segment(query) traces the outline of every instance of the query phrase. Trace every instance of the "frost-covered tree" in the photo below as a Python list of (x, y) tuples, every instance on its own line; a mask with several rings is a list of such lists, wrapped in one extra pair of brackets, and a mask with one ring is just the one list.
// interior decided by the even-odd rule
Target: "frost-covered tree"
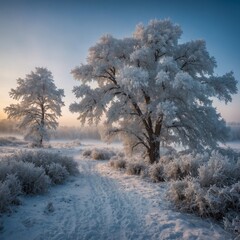
[(221, 116), (212, 105), (212, 98), (215, 97), (226, 102), (231, 101), (231, 95), (237, 92), (236, 81), (231, 71), (222, 76), (214, 76), (214, 70), (217, 61), (207, 52), (205, 41), (201, 40), (179, 43), (182, 32), (181, 28), (168, 20), (159, 21), (154, 19), (146, 27), (138, 24), (132, 38), (117, 39), (109, 35), (104, 36), (90, 49), (86, 63), (72, 70), (73, 77), (80, 81), (82, 85), (74, 87), (73, 91), (76, 97), (80, 98), (80, 102), (71, 104), (70, 111), (79, 113), (79, 120), (84, 124), (86, 120), (90, 123), (97, 123), (106, 115), (106, 127), (105, 136), (110, 138), (119, 134), (130, 151), (137, 148), (144, 149), (150, 163), (155, 163), (159, 158), (161, 141), (166, 144), (175, 143), (180, 143), (195, 150), (201, 150), (207, 147), (214, 148), (218, 142), (223, 142), (227, 134), (225, 123)]
[(41, 68), (37, 67), (35, 71), (27, 75), (25, 79), (18, 78), (17, 83), (17, 89), (11, 89), (9, 94), (11, 98), (20, 101), (18, 104), (12, 104), (4, 109), (7, 114), (9, 119), (15, 119), (19, 120), (18, 127), (26, 131), (25, 137), (32, 139), (37, 146), (42, 147), (43, 141), (48, 139), (48, 130), (52, 129), (56, 129), (58, 125), (57, 119), (61, 116), (61, 108), (64, 104), (61, 97), (64, 97), (64, 93), (63, 89), (59, 89), (55, 86), (52, 74), (49, 70), (45, 68)]

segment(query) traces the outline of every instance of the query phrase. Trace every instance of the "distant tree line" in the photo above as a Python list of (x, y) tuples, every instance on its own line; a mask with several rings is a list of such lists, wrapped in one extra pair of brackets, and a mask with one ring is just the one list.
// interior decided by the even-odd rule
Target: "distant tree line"
[[(51, 139), (67, 139), (71, 140), (76, 139), (93, 139), (100, 140), (100, 138), (99, 127), (93, 127), (95, 126), (87, 127), (88, 126), (81, 127), (77, 127), (59, 126), (56, 131), (54, 131), (50, 132), (50, 135)], [(21, 131), (16, 127), (17, 123), (16, 121), (12, 121), (7, 119), (4, 119), (0, 120), (0, 134), (21, 134)], [(230, 129), (230, 132), (228, 141), (236, 141), (240, 140), (240, 122), (230, 122), (227, 124)]]
[[(57, 131), (50, 131), (50, 138), (53, 139), (67, 139), (71, 140), (76, 139), (93, 139), (100, 140), (100, 136), (98, 128), (93, 126), (89, 127), (86, 126), (82, 127), (74, 127), (60, 126), (55, 130)], [(4, 119), (0, 120), (0, 134), (22, 134), (20, 130), (17, 127), (17, 123), (16, 121), (12, 121), (8, 119)]]
[(60, 126), (54, 131), (50, 132), (50, 135), (52, 139), (67, 139), (71, 140), (76, 139), (94, 139), (99, 140), (101, 139), (98, 128), (93, 126), (89, 127), (85, 126), (81, 128), (82, 127), (74, 127)]

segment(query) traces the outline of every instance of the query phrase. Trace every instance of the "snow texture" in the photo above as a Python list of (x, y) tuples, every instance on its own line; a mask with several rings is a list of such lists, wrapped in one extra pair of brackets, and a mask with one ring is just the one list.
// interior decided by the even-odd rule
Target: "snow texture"
[[(206, 240), (219, 239), (232, 239), (231, 235), (223, 230), (220, 226), (208, 219), (202, 219), (193, 215), (176, 212), (173, 207), (164, 197), (167, 189), (167, 183), (153, 183), (137, 176), (124, 174), (120, 171), (114, 171), (106, 161), (96, 161), (82, 157), (82, 151), (92, 146), (88, 143), (71, 149), (67, 148), (58, 148), (54, 147), (48, 151), (59, 152), (71, 156), (78, 161), (79, 165), (80, 175), (73, 177), (64, 185), (59, 185), (51, 189), (49, 193), (34, 197), (22, 198), (23, 205), (18, 207), (16, 211), (9, 216), (5, 215), (1, 216), (1, 224), (0, 236), (1, 240), (12, 240), (19, 239), (23, 240), (36, 239), (49, 239), (53, 240), (66, 239), (72, 240), (93, 239), (154, 239), (202, 239)], [(95, 143), (92, 148), (101, 146)], [(59, 145), (55, 142), (55, 146)]]

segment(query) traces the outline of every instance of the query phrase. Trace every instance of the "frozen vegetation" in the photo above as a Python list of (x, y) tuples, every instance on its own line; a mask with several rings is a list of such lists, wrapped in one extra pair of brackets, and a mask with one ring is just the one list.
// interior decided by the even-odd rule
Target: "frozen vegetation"
[[(81, 144), (74, 142), (53, 141), (51, 147), (41, 151), (34, 149), (29, 149), (27, 145), (15, 147), (15, 154), (6, 154), (1, 151), (1, 183), (0, 192), (1, 196), (0, 207), (2, 213), (0, 219), (0, 238), (4, 240), (16, 239), (19, 235), (23, 239), (219, 239), (234, 239), (239, 233), (239, 159), (239, 155), (229, 150), (196, 155), (170, 152), (161, 158), (158, 163), (150, 165), (139, 156), (128, 157), (124, 154), (121, 145), (117, 148), (104, 147), (103, 144), (83, 140)], [(1, 150), (7, 148), (2, 145)], [(95, 161), (94, 156), (98, 156)]]
[(113, 156), (116, 154), (111, 150), (107, 149), (91, 148), (93, 149), (87, 149), (83, 151), (83, 156), (87, 157), (91, 159), (98, 160), (108, 160)]
[(210, 217), (223, 222), (226, 229), (230, 230), (240, 235), (240, 153), (235, 153), (229, 150), (227, 151), (222, 150), (222, 152), (226, 154), (225, 156), (217, 152), (213, 152), (210, 154), (179, 154), (163, 156), (157, 164), (150, 165), (150, 166), (138, 161), (134, 162), (125, 160), (121, 157), (112, 159), (109, 164), (112, 168), (124, 170), (127, 174), (138, 175), (149, 178), (154, 182), (169, 182), (169, 186), (166, 197), (180, 210), (186, 212), (194, 213), (202, 217)]
[(61, 184), (66, 181), (69, 175), (76, 175), (78, 172), (77, 164), (71, 157), (63, 156), (59, 155), (59, 154), (41, 151), (22, 151), (20, 150), (15, 153), (8, 156), (1, 157), (0, 162), (0, 213), (5, 212), (11, 210), (11, 205), (15, 205), (20, 203), (19, 196), (23, 194), (26, 195), (31, 195), (45, 193), (49, 190), (50, 186), (54, 184)]

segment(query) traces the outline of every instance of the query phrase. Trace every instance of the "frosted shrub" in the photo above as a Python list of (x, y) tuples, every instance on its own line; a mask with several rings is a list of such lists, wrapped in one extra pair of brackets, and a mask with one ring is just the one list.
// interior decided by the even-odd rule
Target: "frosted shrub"
[[(190, 157), (192, 155), (179, 155), (176, 162), (174, 159), (169, 162), (165, 161), (163, 165), (164, 169), (164, 176), (167, 176), (168, 180), (178, 179), (171, 183), (167, 193), (169, 200), (174, 203), (177, 208), (181, 210), (194, 213), (203, 217), (211, 217), (217, 220), (224, 220), (225, 228), (239, 235), (240, 203), (240, 160), (236, 161), (236, 157), (229, 158), (227, 154), (225, 156), (217, 152), (212, 152), (211, 156), (203, 155), (197, 155)], [(184, 177), (180, 181), (179, 177)]]
[(186, 180), (179, 180), (177, 181), (171, 182), (169, 189), (167, 193), (168, 198), (178, 207), (180, 207), (182, 204), (182, 202), (185, 198), (184, 190), (188, 185)]
[(170, 181), (171, 180), (177, 180), (181, 178), (180, 175), (181, 177), (181, 172), (180, 167), (178, 161), (172, 161), (170, 162), (164, 166), (164, 175), (166, 179), (166, 180)]
[(12, 165), (10, 165), (6, 159), (0, 159), (0, 181), (5, 181), (6, 178), (9, 173), (10, 175), (11, 171)]
[(55, 154), (55, 161), (52, 161), (59, 164), (63, 167), (65, 167), (67, 171), (69, 174), (74, 176), (79, 174), (78, 165), (78, 163), (71, 157), (66, 156), (62, 156), (58, 154)]
[(125, 169), (126, 167), (126, 160), (125, 160), (121, 158), (115, 158), (117, 159), (111, 158), (111, 161), (110, 159), (109, 165), (115, 169)]
[(10, 190), (7, 184), (8, 183), (2, 182), (0, 182), (0, 212), (4, 212), (7, 211), (11, 203), (11, 195)]
[[(231, 195), (230, 197), (229, 192), (228, 188), (220, 188), (215, 185), (212, 185), (208, 190), (205, 197), (208, 203), (209, 207), (209, 212), (212, 214), (210, 215), (216, 219), (221, 219), (228, 210), (229, 209), (231, 208), (232, 202)], [(229, 196), (230, 198), (228, 199)]]
[(9, 210), (11, 204), (19, 204), (19, 201), (17, 197), (21, 194), (21, 186), (20, 182), (16, 176), (14, 175), (8, 175), (5, 181), (3, 182), (0, 181), (0, 213)]
[(45, 151), (23, 151), (10, 157), (12, 160), (12, 158), (16, 160), (17, 161), (28, 162), (32, 163), (36, 166), (39, 167), (43, 167), (47, 173), (48, 166), (53, 163), (57, 163), (66, 168), (66, 169), (70, 175), (76, 175), (79, 173), (78, 169), (78, 165), (76, 161), (71, 157), (65, 156), (59, 155), (61, 154), (52, 153)]
[(207, 159), (208, 155), (198, 154), (194, 156), (191, 154), (178, 154), (174, 157), (169, 156), (165, 156), (160, 159), (160, 163), (161, 163), (164, 169), (164, 178), (167, 180), (179, 180), (184, 178), (188, 176), (195, 177), (199, 176), (198, 175), (198, 168), (207, 161)]
[(22, 187), (20, 182), (18, 178), (15, 174), (11, 174), (7, 175), (5, 182), (7, 185), (10, 191), (11, 201), (11, 203), (15, 204), (19, 204), (19, 200), (18, 197), (22, 192)]
[(208, 208), (208, 204), (204, 197), (205, 195), (205, 191), (200, 186), (199, 182), (195, 179), (186, 179), (182, 180), (179, 180), (175, 182), (172, 182), (168, 191), (167, 195), (170, 200), (181, 210), (189, 212), (195, 213), (201, 216), (209, 216)]
[(194, 156), (192, 154), (189, 154), (185, 155), (180, 155), (179, 160), (179, 166), (181, 174), (182, 179), (183, 178), (189, 175), (192, 177), (197, 177), (198, 175), (198, 169), (200, 166), (201, 165), (205, 163), (209, 157), (208, 154), (198, 154)]
[(65, 167), (64, 167), (57, 163), (51, 163), (47, 168), (46, 172), (48, 176), (49, 176), (53, 183), (57, 184), (61, 184), (62, 183), (68, 178), (69, 174)]
[[(3, 166), (3, 171), (0, 171), (1, 175), (2, 181), (6, 181), (9, 185), (13, 192), (18, 190), (18, 184), (17, 182), (19, 181), (23, 192), (26, 194), (35, 194), (45, 192), (47, 191), (49, 187), (51, 182), (49, 178), (45, 173), (44, 169), (41, 167), (36, 167), (33, 163), (29, 162), (24, 162), (12, 160), (8, 158), (7, 158), (0, 162), (0, 170), (2, 166)], [(15, 177), (10, 175), (12, 174), (16, 176)]]
[(50, 187), (51, 182), (50, 178), (46, 175), (44, 169), (41, 167), (36, 167), (33, 163), (25, 162), (19, 162), (14, 164), (12, 171), (19, 179), (21, 183), (22, 187), (22, 191), (26, 194), (37, 194), (47, 192), (49, 187)]
[(60, 184), (66, 180), (69, 175), (75, 175), (79, 173), (77, 163), (71, 157), (61, 156), (59, 154), (55, 154), (41, 151), (35, 152), (30, 151), (28, 152), (19, 152), (11, 156), (6, 157), (0, 161), (0, 212), (6, 211), (11, 204), (19, 204), (18, 196), (22, 193), (27, 194), (36, 194), (45, 193), (49, 188), (52, 183)]
[(91, 155), (92, 151), (89, 149), (85, 150), (84, 150), (82, 154), (84, 157), (91, 157)]
[(146, 170), (146, 166), (145, 164), (136, 162), (137, 163), (128, 163), (126, 169), (127, 174), (134, 175), (139, 175), (144, 174), (145, 170)]
[(230, 216), (229, 218), (229, 216), (224, 218), (223, 223), (224, 221), (224, 228), (230, 232), (231, 232), (237, 235), (238, 236), (234, 239), (236, 240), (240, 239), (240, 213), (237, 217), (236, 214), (232, 214), (235, 215), (234, 217)]
[(88, 149), (83, 152), (83, 156), (94, 159), (95, 160), (109, 160), (112, 156), (116, 155), (113, 151), (106, 149), (100, 149), (95, 148), (91, 149)]
[(185, 179), (180, 181), (172, 182), (167, 195), (172, 202), (174, 202), (177, 207), (183, 210), (194, 212), (202, 216), (210, 216), (216, 219), (221, 219), (230, 211), (240, 214), (240, 182), (224, 188), (218, 187), (214, 185), (208, 188), (202, 188), (199, 183), (197, 179)]
[(233, 211), (239, 215), (240, 218), (240, 182), (239, 182), (230, 186), (222, 188), (214, 186), (211, 186), (208, 190), (205, 198), (206, 198), (207, 202), (208, 202), (211, 213), (214, 218), (219, 219), (225, 216), (229, 212)]
[(126, 163), (127, 165), (126, 160), (122, 159), (120, 159), (116, 161), (115, 164), (115, 168), (120, 168), (125, 169), (126, 167)]
[(217, 152), (213, 152), (208, 162), (207, 162), (203, 165), (199, 167), (198, 172), (199, 176), (199, 180), (202, 187), (208, 187), (215, 184), (218, 186), (222, 186), (232, 184), (235, 180), (233, 175), (234, 171), (234, 164), (230, 163), (229, 158), (225, 157)]
[(109, 153), (102, 150), (97, 149), (93, 149), (92, 154), (91, 152), (91, 157), (95, 160), (108, 160), (110, 159), (110, 155), (108, 154)]
[(185, 196), (185, 201), (184, 199), (183, 205), (185, 209), (186, 210), (190, 212), (195, 212), (199, 214), (201, 216), (208, 216), (208, 205), (204, 197), (205, 193), (204, 189), (202, 189), (199, 183), (196, 179), (190, 179), (192, 180), (188, 180), (187, 184), (188, 183), (186, 188), (184, 192)]
[(116, 154), (112, 151), (107, 149), (93, 149), (91, 156), (93, 159), (98, 160), (109, 160), (111, 157), (115, 155)]
[(153, 182), (160, 182), (164, 181), (164, 169), (161, 163), (156, 163), (158, 164), (154, 164), (150, 166), (148, 170), (148, 174), (150, 178)]

